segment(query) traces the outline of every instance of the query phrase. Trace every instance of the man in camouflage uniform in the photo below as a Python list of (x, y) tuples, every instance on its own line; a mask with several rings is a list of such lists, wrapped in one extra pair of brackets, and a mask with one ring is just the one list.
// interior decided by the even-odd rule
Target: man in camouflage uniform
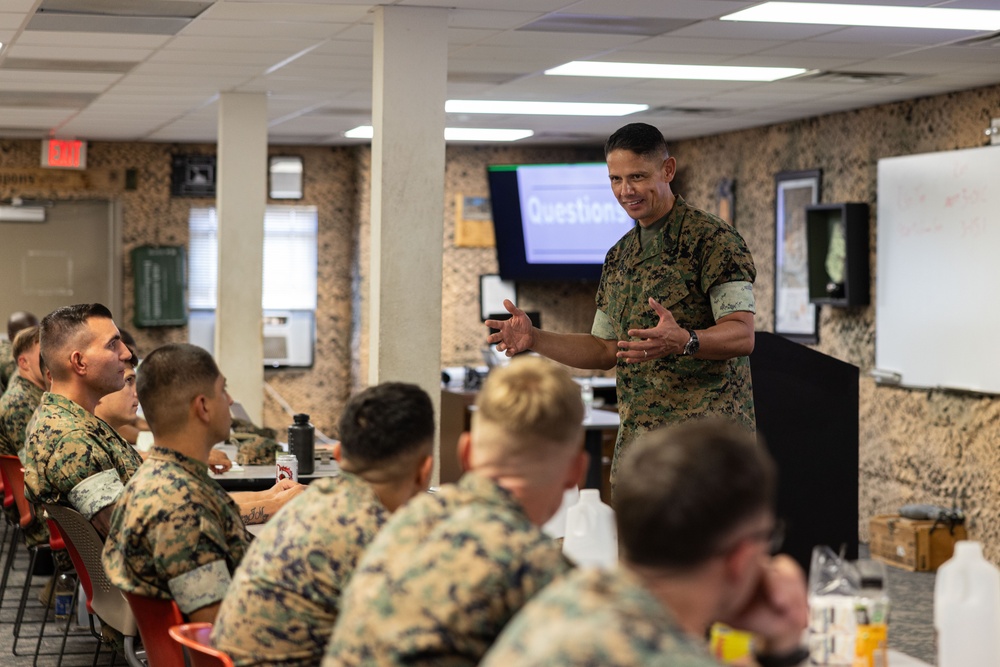
[(15, 357), (12, 353), (13, 342), (20, 331), (26, 328), (39, 325), (37, 317), (29, 312), (17, 311), (10, 315), (7, 325), (7, 339), (0, 338), (0, 393), (5, 391), (12, 377), (16, 374), (18, 367)]
[(27, 425), (41, 400), (46, 384), (40, 356), (39, 329), (36, 325), (19, 332), (15, 338), (13, 353), (18, 369), (11, 379), (7, 390), (0, 400), (0, 454), (23, 456)]
[(752, 433), (756, 428), (748, 357), (754, 345), (754, 301), (752, 287), (756, 274), (751, 254), (741, 236), (721, 219), (691, 206), (670, 191), (677, 161), (668, 155), (663, 135), (653, 126), (637, 123), (620, 128), (604, 146), (611, 185), (618, 202), (637, 223), (607, 254), (596, 301), (597, 309), (591, 334), (560, 334), (533, 329), (527, 316), (507, 300), (504, 305), (513, 316), (507, 321), (486, 321), (487, 326), (501, 330), (487, 339), (509, 355), (530, 349), (567, 365), (589, 369), (617, 369), (618, 407), (621, 421), (611, 475), (616, 480), (619, 458), (637, 435), (659, 425), (712, 414), (736, 420)]
[(101, 534), (106, 534), (112, 509), (125, 483), (141, 464), (140, 456), (108, 424), (94, 415), (95, 406), (101, 397), (121, 389), (131, 353), (121, 340), (110, 311), (102, 304), (79, 304), (58, 309), (44, 317), (40, 326), (41, 354), (52, 377), (52, 387), (43, 396), (26, 441), (25, 472), (26, 496), (34, 504), (53, 503), (73, 507), (92, 522)]
[(161, 599), (173, 599), (189, 620), (212, 622), (232, 576), (250, 541), (236, 503), (209, 474), (207, 463), (212, 446), (229, 435), (231, 399), (225, 387), (225, 380), (209, 353), (193, 345), (173, 344), (156, 349), (144, 359), (137, 381), (138, 396), (154, 435), (154, 444), (145, 463), (125, 486), (113, 514), (103, 556), (104, 566), (113, 584), (128, 592)]
[(467, 472), (457, 484), (442, 486), (437, 493), (419, 496), (395, 513), (367, 550), (343, 596), (339, 617), (322, 663), (324, 667), (343, 665), (476, 665), (509, 619), (526, 601), (569, 567), (558, 545), (542, 533), (539, 527), (558, 511), (564, 490), (575, 485), (586, 468), (587, 456), (582, 450), (583, 407), (578, 387), (564, 370), (542, 359), (530, 357), (491, 372), (478, 397), (471, 433), (461, 435), (458, 455)]
[(340, 476), (317, 480), (260, 532), (237, 571), (217, 617), (212, 636), (213, 645), (231, 656), (238, 667), (262, 665), (318, 665), (337, 617), (341, 596), (363, 552), (392, 513), (414, 496), (426, 490), (433, 463), (434, 412), (429, 395), (414, 384), (388, 383), (366, 389), (350, 399), (339, 421), (340, 442), (334, 452), (342, 470)]
[[(511, 621), (481, 665), (485, 667), (567, 667), (580, 665), (716, 667), (720, 664), (708, 653), (705, 639), (709, 626), (718, 620), (755, 633), (764, 640), (756, 660), (760, 665), (790, 667), (806, 662), (809, 653), (799, 645), (808, 620), (806, 589), (802, 569), (788, 556), (769, 556), (776, 525), (773, 510), (775, 487), (774, 465), (763, 446), (734, 424), (713, 420), (702, 420), (644, 434), (624, 456), (616, 497), (621, 564), (612, 572), (581, 568), (541, 592)], [(681, 506), (685, 511), (666, 511)]]
[[(40, 402), (45, 389), (44, 371), (41, 366), (39, 347), (39, 329), (37, 325), (22, 330), (15, 336), (13, 351), (19, 368), (12, 377), (6, 391), (0, 401), (0, 453), (7, 455), (17, 455), (23, 460), (26, 428)], [(49, 535), (45, 522), (35, 519), (24, 530), (25, 543), (32, 547), (48, 543)], [(60, 571), (72, 571), (72, 565), (65, 552), (54, 552)], [(13, 515), (8, 516), (14, 521), (18, 521), (16, 507), (12, 507)]]

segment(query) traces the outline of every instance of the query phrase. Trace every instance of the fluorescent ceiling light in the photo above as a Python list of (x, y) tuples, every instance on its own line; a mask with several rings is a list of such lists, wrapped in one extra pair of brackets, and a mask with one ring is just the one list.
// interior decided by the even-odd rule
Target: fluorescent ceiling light
[(546, 75), (663, 79), (718, 80), (743, 81), (773, 81), (804, 73), (805, 69), (795, 68), (720, 66), (685, 65), (583, 61), (574, 61), (545, 71)]
[[(446, 141), (514, 141), (532, 136), (534, 132), (530, 130), (515, 129), (465, 128), (445, 128), (444, 137)], [(373, 138), (373, 127), (369, 125), (355, 127), (343, 135), (348, 138), (369, 139)]]
[(446, 128), (444, 133), (446, 141), (514, 141), (532, 136), (534, 132), (530, 130), (522, 129), (501, 129), (479, 128)]
[(532, 115), (595, 116), (622, 116), (647, 110), (649, 105), (641, 104), (556, 102), (468, 100), (447, 100), (445, 107), (447, 113), (517, 114)]
[(873, 6), (846, 4), (774, 2), (765, 3), (721, 17), (721, 20), (859, 26), (864, 26), (991, 31), (1000, 30), (1000, 11), (932, 7)]

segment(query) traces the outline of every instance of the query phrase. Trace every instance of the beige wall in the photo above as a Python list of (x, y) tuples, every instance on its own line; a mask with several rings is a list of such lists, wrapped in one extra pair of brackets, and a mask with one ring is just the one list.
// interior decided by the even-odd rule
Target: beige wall
[[(822, 202), (863, 201), (872, 205), (871, 264), (874, 282), (876, 164), (880, 157), (979, 146), (991, 116), (1000, 115), (1000, 87), (990, 87), (671, 144), (681, 168), (679, 191), (693, 204), (712, 210), (715, 185), (722, 177), (736, 180), (735, 224), (753, 251), (758, 268), (756, 324), (759, 330), (773, 330), (774, 176), (779, 171), (822, 168)], [(819, 350), (861, 367), (861, 536), (867, 538), (867, 518), (909, 502), (950, 503), (953, 492), (964, 494), (971, 535), (986, 542), (988, 555), (1000, 561), (1000, 425), (1000, 399), (879, 387), (865, 374), (874, 364), (874, 305), (850, 310), (822, 308)], [(332, 434), (345, 398), (365, 381), (367, 308), (369, 148), (274, 147), (271, 152), (302, 155), (305, 162), (305, 203), (319, 207), (320, 234), (316, 364), (310, 371), (268, 371), (266, 380), (298, 410), (310, 413), (318, 427)], [(14, 195), (56, 197), (113, 197), (124, 202), (125, 312), (120, 320), (133, 330), (145, 351), (162, 342), (186, 340), (184, 328), (138, 330), (132, 326), (132, 284), (127, 254), (135, 246), (150, 243), (185, 244), (188, 208), (210, 205), (211, 201), (169, 196), (170, 154), (213, 151), (213, 146), (90, 143), (86, 184), (74, 188), (25, 190), (0, 183), (0, 199)], [(497, 271), (493, 250), (454, 247), (454, 195), (487, 195), (485, 166), (495, 163), (601, 160), (600, 147), (560, 148), (474, 147), (451, 145), (447, 151), (442, 347), (444, 365), (479, 364), (483, 332), (478, 317), (478, 275)], [(561, 331), (588, 331), (593, 314), (593, 284), (521, 285), (521, 306), (542, 311), (545, 328)], [(0, 141), (0, 169), (37, 167), (40, 148), (37, 141)], [(265, 398), (265, 423), (281, 429), (290, 421), (274, 402)], [(138, 190), (124, 191), (124, 170), (138, 169)], [(400, 336), (412, 324), (400, 322)]]

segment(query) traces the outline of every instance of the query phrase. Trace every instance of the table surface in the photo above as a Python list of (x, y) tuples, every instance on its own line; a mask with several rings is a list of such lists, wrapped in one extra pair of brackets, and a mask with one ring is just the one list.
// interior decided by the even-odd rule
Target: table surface
[[(275, 465), (254, 465), (238, 466), (235, 462), (230, 470), (222, 474), (213, 476), (216, 480), (221, 482), (231, 480), (275, 479), (276, 470)], [(299, 475), (304, 479), (311, 479), (334, 476), (339, 473), (339, 466), (333, 459), (328, 463), (322, 463), (316, 460), (313, 474), (307, 475)]]
[(889, 667), (933, 667), (927, 663), (907, 655), (891, 649), (888, 650), (889, 663)]

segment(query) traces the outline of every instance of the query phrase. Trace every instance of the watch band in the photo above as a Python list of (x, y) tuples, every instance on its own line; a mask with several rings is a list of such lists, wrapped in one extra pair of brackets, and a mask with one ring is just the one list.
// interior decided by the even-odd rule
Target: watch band
[(806, 661), (810, 656), (810, 652), (808, 648), (804, 647), (801, 647), (789, 653), (779, 655), (759, 654), (755, 656), (756, 661), (760, 667), (796, 667)]
[(684, 346), (682, 354), (685, 356), (691, 356), (698, 352), (700, 348), (700, 342), (696, 333), (693, 329), (687, 329), (690, 336), (689, 340)]

